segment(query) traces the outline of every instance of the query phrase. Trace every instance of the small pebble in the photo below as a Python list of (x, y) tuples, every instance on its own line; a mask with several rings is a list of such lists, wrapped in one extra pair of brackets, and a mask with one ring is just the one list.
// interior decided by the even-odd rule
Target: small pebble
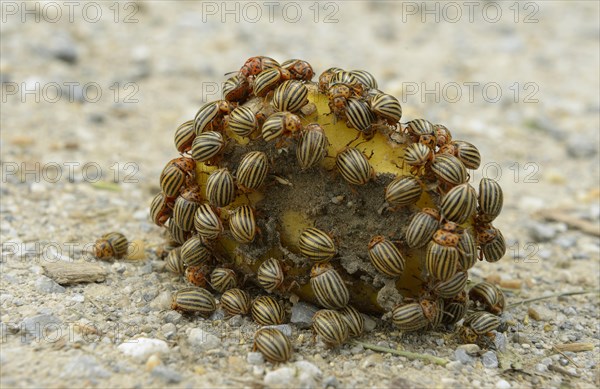
[(221, 344), (221, 340), (216, 336), (210, 333), (199, 328), (193, 328), (190, 332), (188, 336), (188, 340), (192, 346), (194, 346), (202, 350), (210, 350), (218, 348)]
[(529, 233), (533, 239), (537, 242), (544, 242), (553, 239), (557, 233), (556, 229), (552, 226), (547, 224), (536, 222), (535, 221), (530, 223), (528, 227), (529, 229)]
[(377, 353), (378, 354), (372, 354), (368, 356), (363, 359), (360, 365), (361, 368), (365, 369), (370, 367), (377, 366), (383, 363), (383, 358), (381, 354)]
[(481, 356), (482, 364), (487, 368), (497, 368), (498, 366), (498, 360), (496, 354), (492, 351), (487, 351)]
[(511, 387), (510, 383), (507, 381), (503, 379), (500, 379), (495, 385), (496, 388), (501, 389), (507, 389)]
[(293, 306), (291, 316), (290, 322), (295, 324), (301, 328), (308, 328), (311, 326), (312, 318), (316, 312), (319, 308), (311, 304), (304, 302), (300, 301)]
[(138, 338), (136, 339), (131, 339), (123, 343), (117, 347), (122, 353), (135, 359), (140, 362), (146, 361), (149, 356), (153, 354), (166, 354), (170, 351), (167, 344), (164, 340), (149, 338)]
[(249, 352), (246, 359), (249, 364), (254, 365), (260, 365), (264, 364), (264, 357), (262, 353), (258, 352)]
[(268, 372), (264, 377), (263, 381), (264, 385), (273, 388), (285, 388), (285, 389), (293, 387), (298, 385), (294, 385), (296, 370), (290, 367), (283, 367), (276, 370)]
[(334, 388), (334, 389), (339, 387), (340, 383), (339, 382), (335, 376), (328, 376), (323, 379), (322, 384), (323, 389)]
[(182, 379), (182, 375), (178, 372), (170, 368), (163, 365), (159, 365), (152, 370), (152, 376), (157, 377), (161, 379), (167, 383), (179, 383)]
[(67, 290), (53, 280), (46, 276), (42, 275), (36, 279), (35, 286), (37, 290), (43, 293), (63, 293)]
[(282, 324), (278, 325), (274, 325), (264, 326), (261, 328), (272, 328), (280, 330), (282, 333), (288, 337), (291, 337), (292, 335), (292, 327), (288, 324)]

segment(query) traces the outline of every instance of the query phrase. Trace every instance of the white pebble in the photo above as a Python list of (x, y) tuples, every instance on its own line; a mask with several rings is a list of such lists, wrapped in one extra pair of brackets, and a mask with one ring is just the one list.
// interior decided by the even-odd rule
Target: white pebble
[(131, 339), (118, 346), (119, 351), (135, 359), (140, 362), (146, 361), (149, 356), (156, 353), (161, 354), (168, 353), (169, 349), (167, 344), (164, 340), (149, 338), (138, 338), (136, 339)]
[(507, 389), (511, 387), (510, 383), (503, 379), (501, 379), (496, 383), (495, 387), (499, 389)]

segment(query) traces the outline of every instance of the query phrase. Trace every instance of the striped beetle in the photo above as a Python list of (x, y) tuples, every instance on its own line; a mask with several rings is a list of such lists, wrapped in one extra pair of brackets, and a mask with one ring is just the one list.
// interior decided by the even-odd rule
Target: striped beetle
[(383, 93), (377, 93), (371, 98), (370, 103), (371, 109), (373, 113), (379, 117), (384, 119), (389, 125), (394, 125), (399, 122), (402, 116), (402, 109), (400, 103), (397, 98), (391, 95)]
[(187, 266), (199, 266), (204, 265), (210, 262), (212, 257), (212, 253), (210, 249), (205, 245), (199, 237), (193, 236), (184, 243), (181, 247), (181, 253), (180, 253), (183, 263)]
[(258, 127), (258, 120), (255, 114), (252, 109), (246, 106), (239, 106), (233, 110), (229, 116), (228, 125), (230, 130), (236, 135), (242, 137), (249, 137)]
[(194, 125), (196, 136), (197, 136), (206, 131), (222, 131), (224, 127), (225, 121), (224, 119), (225, 115), (229, 114), (233, 108), (233, 104), (225, 100), (218, 100), (204, 104), (197, 112), (194, 119)]
[(457, 246), (459, 242), (460, 236), (458, 232), (459, 227), (456, 223), (448, 222), (443, 224), (441, 228), (434, 233), (433, 239), (428, 245), (426, 250), (425, 267), (429, 274), (436, 280), (445, 281), (450, 279), (457, 271), (459, 263), (459, 253)]
[(278, 138), (283, 135), (287, 137), (299, 134), (302, 127), (300, 118), (296, 115), (290, 112), (276, 112), (270, 116), (264, 123), (262, 129), (262, 136), (265, 141), (269, 142)]
[(389, 277), (396, 277), (400, 275), (404, 272), (405, 260), (400, 251), (392, 242), (387, 240), (382, 236), (374, 236), (369, 243), (368, 248), (369, 257), (374, 267), (380, 272)]
[(446, 154), (436, 154), (430, 166), (432, 171), (441, 182), (446, 185), (455, 186), (466, 182), (468, 178), (465, 166), (459, 159), (452, 155)]
[(346, 147), (336, 155), (336, 165), (338, 170), (342, 176), (348, 183), (356, 185), (363, 185), (375, 177), (375, 172), (368, 160), (368, 159), (362, 152), (355, 148), (350, 147)]
[(407, 206), (416, 203), (423, 193), (423, 189), (419, 180), (409, 175), (404, 175), (397, 177), (386, 186), (385, 193), (385, 201), (391, 205), (398, 208), (403, 206)]
[(223, 136), (221, 133), (214, 131), (206, 131), (196, 136), (193, 142), (191, 152), (192, 158), (197, 162), (204, 162), (208, 165), (215, 165), (218, 156), (225, 146), (225, 141)]
[(299, 81), (295, 80), (287, 80), (276, 88), (272, 100), (272, 104), (276, 110), (282, 112), (284, 111), (295, 112), (299, 111), (302, 107), (308, 103), (307, 94), (308, 96), (308, 90), (306, 86)]
[(254, 335), (253, 351), (258, 351), (263, 354), (267, 360), (273, 363), (280, 363), (285, 362), (290, 359), (292, 352), (292, 346), (288, 338), (284, 335), (282, 331), (276, 328), (261, 328)]
[(343, 308), (348, 304), (350, 297), (349, 292), (343, 280), (337, 271), (328, 263), (318, 263), (312, 266), (310, 284), (315, 296), (320, 305), (326, 308), (332, 309)]
[(499, 318), (485, 311), (478, 311), (467, 314), (462, 327), (460, 328), (459, 335), (463, 342), (476, 343), (483, 336), (498, 328), (501, 323)]
[(404, 162), (412, 167), (411, 172), (416, 175), (426, 163), (430, 162), (433, 158), (433, 151), (425, 145), (421, 143), (413, 143), (406, 147), (404, 154)]
[(210, 204), (216, 207), (225, 207), (235, 200), (236, 194), (236, 190), (233, 176), (231, 174), (227, 168), (222, 168), (212, 172), (209, 176), (206, 183), (206, 196)]
[(258, 189), (263, 183), (268, 173), (269, 168), (269, 164), (267, 156), (264, 152), (258, 151), (252, 151), (245, 154), (241, 159), (237, 169), (236, 176), (238, 186), (242, 192), (247, 192)]
[(322, 309), (315, 313), (312, 319), (312, 327), (315, 333), (320, 336), (323, 342), (330, 346), (335, 346), (340, 345), (345, 342), (349, 334), (349, 329), (342, 315), (336, 311), (327, 309)]
[(186, 231), (191, 231), (194, 227), (194, 220), (196, 212), (202, 201), (202, 195), (199, 186), (195, 186), (184, 190), (180, 196), (176, 199), (173, 210), (173, 216), (172, 220), (181, 228)]
[(186, 231), (182, 229), (171, 219), (167, 224), (167, 228), (170, 236), (172, 240), (181, 245), (185, 243), (189, 239), (192, 234), (190, 231)]
[(336, 67), (332, 67), (330, 68), (325, 70), (319, 77), (318, 87), (320, 92), (326, 94), (329, 89), (330, 84), (333, 77), (338, 71), (342, 71), (342, 69)]
[(291, 59), (282, 63), (280, 67), (289, 71), (293, 79), (304, 81), (311, 81), (314, 75), (314, 72), (311, 65), (307, 62), (303, 60), (295, 59)]
[(257, 227), (253, 207), (246, 205), (242, 205), (232, 212), (229, 219), (229, 224), (231, 235), (237, 242), (245, 244), (253, 241), (257, 233)]
[(415, 119), (406, 123), (406, 131), (410, 139), (415, 142), (423, 143), (431, 149), (434, 150), (437, 144), (436, 133), (433, 125), (428, 121), (424, 119)]
[(274, 298), (270, 296), (259, 296), (252, 302), (251, 311), (252, 317), (254, 321), (261, 325), (275, 325), (282, 324), (285, 320), (285, 314), (284, 307)]
[(468, 274), (466, 270), (462, 271), (459, 271), (446, 281), (441, 281), (436, 283), (433, 288), (433, 292), (435, 295), (445, 299), (452, 298), (458, 295), (463, 292), (468, 280)]
[(111, 232), (101, 236), (95, 243), (94, 248), (94, 253), (95, 257), (100, 259), (117, 258), (117, 259), (121, 258), (127, 254), (128, 244), (127, 238), (122, 233), (116, 232)]
[(401, 331), (416, 331), (425, 328), (428, 324), (427, 319), (424, 314), (421, 304), (414, 302), (416, 303), (406, 303), (395, 306), (392, 310), (392, 321)]
[(351, 337), (355, 337), (359, 336), (363, 333), (364, 329), (364, 324), (365, 320), (361, 313), (352, 306), (349, 305), (337, 311), (344, 320), (347, 326)]
[(180, 254), (182, 248), (178, 247), (169, 252), (165, 260), (165, 268), (169, 271), (178, 275), (184, 275), (185, 271), (185, 267)]
[(192, 158), (180, 157), (171, 160), (167, 163), (160, 176), (160, 185), (162, 190), (166, 197), (173, 198), (179, 195), (179, 191), (185, 183), (186, 177), (194, 175), (196, 163)]
[(477, 217), (478, 221), (485, 223), (491, 223), (500, 213), (503, 206), (503, 192), (497, 181), (487, 178), (481, 178), (479, 185), (478, 202), (479, 204)]
[(215, 268), (212, 272), (210, 276), (210, 284), (217, 292), (222, 293), (237, 286), (237, 278), (235, 273), (233, 270), (226, 268)]
[(172, 215), (173, 213), (173, 208), (175, 200), (174, 198), (168, 198), (161, 192), (155, 196), (151, 203), (150, 208), (150, 216), (152, 221), (158, 226), (163, 226)]
[(502, 313), (505, 307), (505, 297), (501, 289), (495, 285), (484, 281), (473, 286), (469, 291), (469, 299), (480, 304), (487, 311), (493, 314), (498, 315)]
[(405, 239), (408, 246), (412, 248), (417, 248), (425, 246), (431, 239), (433, 235), (439, 226), (440, 218), (439, 212), (433, 208), (423, 208), (422, 210), (414, 215), (408, 227), (407, 227)]
[(375, 119), (375, 116), (366, 102), (356, 98), (349, 98), (346, 102), (346, 108), (345, 112), (346, 116), (346, 125), (359, 131), (365, 136), (365, 139), (370, 139), (373, 135), (372, 123)]
[(204, 239), (211, 240), (218, 238), (223, 231), (223, 225), (218, 215), (209, 203), (203, 203), (198, 206), (194, 218), (194, 227), (200, 237)]
[(265, 96), (283, 82), (292, 78), (291, 73), (287, 70), (283, 68), (274, 67), (263, 71), (256, 76), (253, 83), (253, 89), (255, 96), (263, 97)]
[(198, 313), (206, 317), (213, 313), (216, 309), (216, 302), (214, 297), (210, 292), (203, 288), (199, 287), (187, 287), (176, 292), (172, 300), (171, 309), (187, 313)]
[(451, 325), (456, 323), (462, 319), (465, 315), (467, 311), (468, 297), (466, 291), (462, 291), (461, 293), (454, 297), (445, 301), (442, 322), (444, 324)]
[(357, 79), (360, 84), (364, 85), (365, 89), (376, 89), (378, 88), (378, 84), (374, 76), (370, 73), (364, 70), (353, 70), (349, 72), (349, 73)]
[(344, 84), (351, 85), (358, 84), (359, 82), (357, 78), (349, 72), (347, 71), (341, 70), (336, 72), (335, 72), (330, 81), (329, 87), (330, 87), (336, 84)]
[(280, 67), (278, 62), (272, 58), (264, 56), (256, 56), (248, 59), (241, 68), (239, 72), (246, 78), (254, 76), (267, 69), (275, 67)]
[(446, 220), (461, 224), (469, 220), (476, 210), (477, 203), (475, 190), (470, 184), (466, 183), (455, 186), (443, 196), (440, 206), (442, 217)]
[(500, 230), (494, 227), (490, 224), (481, 224), (475, 223), (476, 240), (480, 248), (480, 260), (484, 258), (488, 262), (497, 262), (503, 257), (506, 252), (506, 245), (505, 240)]
[(296, 149), (296, 154), (298, 162), (302, 170), (307, 169), (321, 162), (327, 153), (326, 147), (327, 149), (328, 140), (322, 127), (316, 123), (312, 123), (305, 127)]
[(460, 255), (459, 260), (460, 267), (465, 270), (472, 268), (475, 264), (477, 260), (477, 246), (475, 240), (469, 230), (465, 230), (461, 235), (459, 242), (457, 247)]
[(237, 288), (232, 288), (224, 292), (221, 297), (220, 302), (223, 309), (230, 316), (247, 314), (250, 310), (251, 306), (251, 301), (249, 293), (244, 290)]
[(194, 126), (194, 120), (189, 120), (180, 125), (175, 131), (174, 140), (176, 148), (180, 153), (184, 153), (189, 151), (192, 148), (192, 144), (196, 136)]
[(332, 239), (328, 234), (321, 230), (313, 227), (304, 229), (299, 238), (298, 245), (300, 251), (304, 256), (308, 257), (313, 261), (317, 263), (329, 261), (331, 259), (336, 255), (337, 251), (334, 243)]
[(455, 147), (455, 156), (460, 160), (461, 160), (467, 169), (478, 169), (481, 163), (481, 156), (479, 151), (476, 146), (468, 142), (464, 141), (457, 140), (450, 143)]
[(280, 262), (276, 259), (271, 257), (265, 260), (259, 267), (257, 271), (257, 280), (260, 285), (268, 292), (272, 292), (281, 286), (284, 280), (284, 273), (283, 268)]
[(252, 90), (252, 89), (246, 77), (238, 74), (234, 76), (227, 79), (223, 85), (223, 98), (228, 101), (233, 102), (244, 102)]

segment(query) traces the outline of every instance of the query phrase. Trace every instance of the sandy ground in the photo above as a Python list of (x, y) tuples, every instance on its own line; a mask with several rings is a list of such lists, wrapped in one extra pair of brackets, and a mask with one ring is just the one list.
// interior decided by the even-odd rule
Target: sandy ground
[[(159, 189), (158, 176), (165, 162), (175, 156), (171, 135), (178, 124), (192, 117), (201, 102), (218, 98), (224, 73), (238, 69), (248, 57), (257, 55), (308, 60), (318, 73), (331, 66), (366, 69), (376, 76), (382, 89), (401, 98), (406, 121), (420, 116), (448, 126), (458, 138), (471, 141), (480, 148), (485, 161), (474, 179), (486, 176), (499, 179), (505, 191), (505, 208), (497, 224), (510, 244), (506, 257), (497, 264), (477, 267), (471, 273), (473, 280), (491, 277), (517, 289), (508, 290), (509, 303), (553, 293), (598, 289), (599, 283), (599, 74), (599, 5), (595, 2), (456, 2), (298, 2), (265, 4), (236, 2), (105, 2), (73, 3), (48, 1), (38, 3), (2, 2), (0, 76), (2, 80), (1, 151), (2, 168), (0, 294), (1, 313), (0, 374), (2, 387), (161, 387), (167, 385), (186, 387), (266, 386), (419, 388), (424, 387), (592, 387), (600, 383), (599, 358), (598, 293), (541, 300), (512, 309), (504, 316), (510, 323), (505, 351), (467, 355), (450, 333), (402, 334), (380, 324), (360, 340), (382, 346), (432, 354), (452, 361), (444, 367), (371, 351), (349, 344), (332, 351), (313, 341), (310, 331), (292, 326), (296, 354), (290, 363), (275, 367), (250, 353), (250, 335), (257, 327), (247, 318), (207, 321), (185, 318), (165, 310), (170, 292), (184, 284), (163, 271), (154, 251), (165, 240), (162, 231), (147, 220), (148, 203)], [(108, 272), (104, 282), (61, 287), (45, 276), (44, 265), (57, 260), (80, 260), (99, 235), (116, 229), (144, 243), (147, 256), (142, 260), (100, 264)], [(592, 225), (588, 234), (574, 227), (573, 221), (544, 221), (537, 213), (550, 210)], [(554, 347), (566, 343), (585, 343), (588, 351), (559, 353)], [(138, 338), (159, 339), (149, 343)]]

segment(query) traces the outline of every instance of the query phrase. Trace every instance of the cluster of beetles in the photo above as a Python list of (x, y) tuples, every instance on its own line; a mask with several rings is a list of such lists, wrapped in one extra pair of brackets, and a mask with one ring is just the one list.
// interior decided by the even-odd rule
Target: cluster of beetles
[[(330, 114), (356, 132), (356, 138), (371, 139), (376, 133), (401, 135), (405, 142), (403, 164), (408, 165), (410, 174), (396, 176), (385, 188), (383, 196), (390, 210), (414, 206), (426, 189), (434, 182), (440, 203), (434, 208), (418, 208), (406, 229), (404, 243), (409, 249), (424, 249), (423, 270), (428, 282), (418, 299), (403, 299), (390, 313), (391, 321), (401, 331), (429, 330), (453, 325), (463, 320), (458, 332), (464, 342), (482, 342), (502, 324), (499, 317), (505, 307), (505, 299), (501, 290), (491, 283), (481, 282), (467, 289), (469, 269), (479, 261), (497, 262), (507, 252), (503, 234), (491, 224), (500, 213), (503, 205), (503, 191), (496, 181), (486, 178), (481, 179), (477, 192), (469, 183), (468, 169), (477, 169), (482, 161), (478, 149), (471, 143), (454, 139), (445, 126), (422, 119), (401, 123), (402, 109), (398, 99), (379, 90), (376, 79), (366, 71), (328, 68), (314, 81), (314, 70), (308, 62), (296, 59), (280, 63), (270, 57), (259, 56), (248, 59), (223, 85), (223, 99), (203, 104), (192, 120), (184, 122), (175, 131), (174, 142), (180, 156), (168, 162), (160, 175), (161, 192), (152, 201), (149, 214), (156, 225), (166, 227), (172, 240), (179, 245), (166, 255), (166, 269), (183, 277), (191, 285), (174, 293), (172, 308), (188, 314), (209, 317), (219, 306), (228, 316), (249, 314), (261, 328), (255, 334), (253, 347), (274, 363), (290, 359), (293, 349), (289, 338), (275, 326), (284, 323), (288, 316), (285, 306), (275, 296), (289, 295), (295, 284), (286, 281), (286, 265), (276, 258), (264, 258), (252, 280), (267, 293), (253, 297), (244, 287), (246, 280), (233, 266), (221, 260), (212, 249), (225, 234), (239, 245), (251, 244), (259, 233), (255, 204), (236, 204), (236, 198), (256, 192), (264, 185), (273, 161), (262, 151), (250, 151), (242, 155), (235, 168), (223, 166), (224, 150), (242, 139), (246, 142), (267, 142), (283, 148), (294, 142), (298, 167), (303, 171), (317, 168), (326, 157), (335, 158), (335, 170), (352, 187), (363, 186), (377, 176), (366, 154), (349, 144), (332, 156), (328, 155), (327, 133), (319, 123), (305, 123), (310, 93), (327, 97)], [(349, 304), (351, 297), (345, 281), (331, 263), (337, 252), (335, 240), (325, 231), (310, 226), (301, 232), (297, 245), (301, 254), (311, 261), (310, 285), (320, 308), (312, 319), (312, 328), (324, 343), (332, 347), (340, 345), (350, 337), (360, 336), (364, 327), (364, 315)], [(406, 262), (398, 243), (378, 234), (367, 245), (369, 261), (384, 278), (398, 278), (404, 271)], [(111, 232), (97, 241), (96, 250), (98, 257), (117, 256), (113, 246), (122, 240)], [(208, 167), (202, 186), (199, 182), (199, 166)], [(251, 100), (261, 104), (245, 104)]]

